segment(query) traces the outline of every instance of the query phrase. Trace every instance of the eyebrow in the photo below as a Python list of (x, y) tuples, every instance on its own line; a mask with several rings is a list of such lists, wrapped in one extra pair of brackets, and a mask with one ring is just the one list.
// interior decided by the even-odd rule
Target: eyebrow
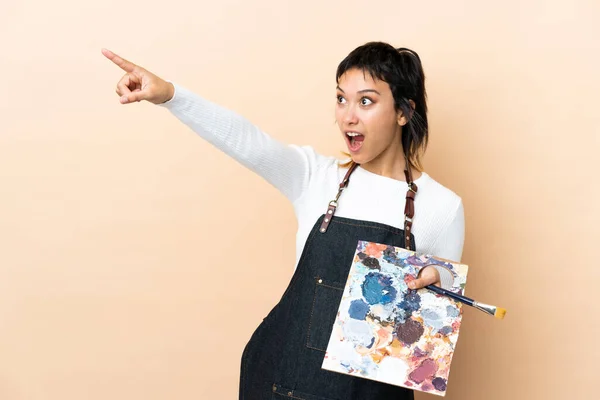
[[(375, 93), (379, 95), (381, 95), (377, 90), (373, 89), (365, 89), (357, 92), (358, 93), (364, 93), (371, 92)], [(345, 93), (343, 89), (342, 89), (338, 86), (335, 88), (339, 90), (343, 93)]]

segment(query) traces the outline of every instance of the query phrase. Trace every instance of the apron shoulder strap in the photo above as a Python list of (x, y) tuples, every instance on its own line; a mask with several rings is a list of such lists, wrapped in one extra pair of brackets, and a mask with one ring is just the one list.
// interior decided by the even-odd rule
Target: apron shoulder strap
[(411, 170), (409, 161), (408, 157), (405, 157), (406, 161), (406, 167), (404, 171), (408, 188), (406, 195), (405, 208), (404, 212), (405, 218), (404, 224), (405, 244), (405, 248), (411, 250), (417, 250), (414, 248), (412, 248), (411, 237), (410, 237), (412, 225), (412, 221), (414, 216), (414, 204), (415, 194), (417, 193), (418, 189), (417, 185), (413, 182)]
[(320, 233), (325, 233), (338, 205), (338, 201), (343, 191), (348, 185), (349, 180), (352, 173), (359, 165), (353, 161), (352, 161), (348, 170), (339, 186), (338, 192), (335, 199), (330, 202), (324, 218), (319, 229)]
[[(404, 211), (405, 219), (404, 224), (405, 244), (405, 248), (411, 250), (415, 250), (412, 246), (410, 234), (411, 234), (412, 222), (414, 215), (414, 203), (415, 195), (418, 189), (417, 185), (413, 182), (410, 164), (407, 156), (406, 159), (406, 167), (404, 171), (408, 188), (406, 195), (405, 209)], [(343, 191), (348, 185), (350, 176), (359, 164), (352, 162), (342, 181), (339, 185), (338, 192), (335, 199), (330, 202), (327, 210), (319, 230), (321, 233), (325, 233), (334, 214), (338, 205), (338, 201)]]

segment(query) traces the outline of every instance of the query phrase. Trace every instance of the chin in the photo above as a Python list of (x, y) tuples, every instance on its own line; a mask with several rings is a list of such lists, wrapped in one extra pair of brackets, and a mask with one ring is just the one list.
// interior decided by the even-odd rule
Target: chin
[(359, 154), (352, 154), (350, 153), (351, 160), (358, 164), (364, 164), (370, 161), (370, 159), (367, 155)]

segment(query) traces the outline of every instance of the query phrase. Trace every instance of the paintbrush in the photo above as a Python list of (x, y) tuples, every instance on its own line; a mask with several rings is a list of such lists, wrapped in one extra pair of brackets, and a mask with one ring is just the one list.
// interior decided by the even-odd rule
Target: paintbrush
[(506, 313), (506, 309), (478, 302), (472, 299), (455, 293), (437, 286), (433, 285), (429, 285), (425, 287), (431, 290), (437, 294), (444, 295), (480, 310), (499, 319), (503, 319)]

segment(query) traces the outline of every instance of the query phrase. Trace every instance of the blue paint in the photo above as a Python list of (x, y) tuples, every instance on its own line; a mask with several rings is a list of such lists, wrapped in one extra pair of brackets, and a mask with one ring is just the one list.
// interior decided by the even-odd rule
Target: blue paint
[(382, 256), (383, 260), (391, 264), (398, 266), (403, 266), (403, 260), (399, 258), (398, 258), (396, 250), (393, 246), (389, 246), (382, 252)]
[(420, 308), (420, 303), (421, 299), (417, 291), (409, 290), (405, 295), (402, 302), (401, 301), (398, 305), (401, 309), (405, 310), (407, 315), (409, 315), (416, 311)]
[(448, 326), (445, 326), (439, 330), (439, 334), (440, 333), (445, 336), (446, 336), (454, 331), (453, 330), (452, 327)]
[(373, 345), (375, 341), (375, 337), (373, 337), (370, 344), (367, 346), (366, 347), (370, 349)]
[(456, 308), (451, 306), (447, 306), (447, 315), (450, 317), (455, 318), (459, 316), (459, 310)]
[(362, 292), (363, 296), (368, 303), (372, 305), (375, 304), (388, 304), (395, 300), (397, 291), (392, 285), (392, 278), (377, 272), (371, 272), (365, 276), (365, 279), (362, 285)]
[(367, 314), (368, 314), (370, 306), (365, 302), (362, 299), (352, 300), (348, 311), (350, 318), (361, 320), (365, 320)]
[(421, 311), (421, 315), (425, 324), (436, 330), (441, 330), (444, 326), (444, 322), (441, 316), (434, 311), (429, 309), (426, 309)]
[(396, 325), (404, 323), (409, 316), (410, 316), (405, 309), (399, 308), (396, 313), (395, 319), (395, 323)]

